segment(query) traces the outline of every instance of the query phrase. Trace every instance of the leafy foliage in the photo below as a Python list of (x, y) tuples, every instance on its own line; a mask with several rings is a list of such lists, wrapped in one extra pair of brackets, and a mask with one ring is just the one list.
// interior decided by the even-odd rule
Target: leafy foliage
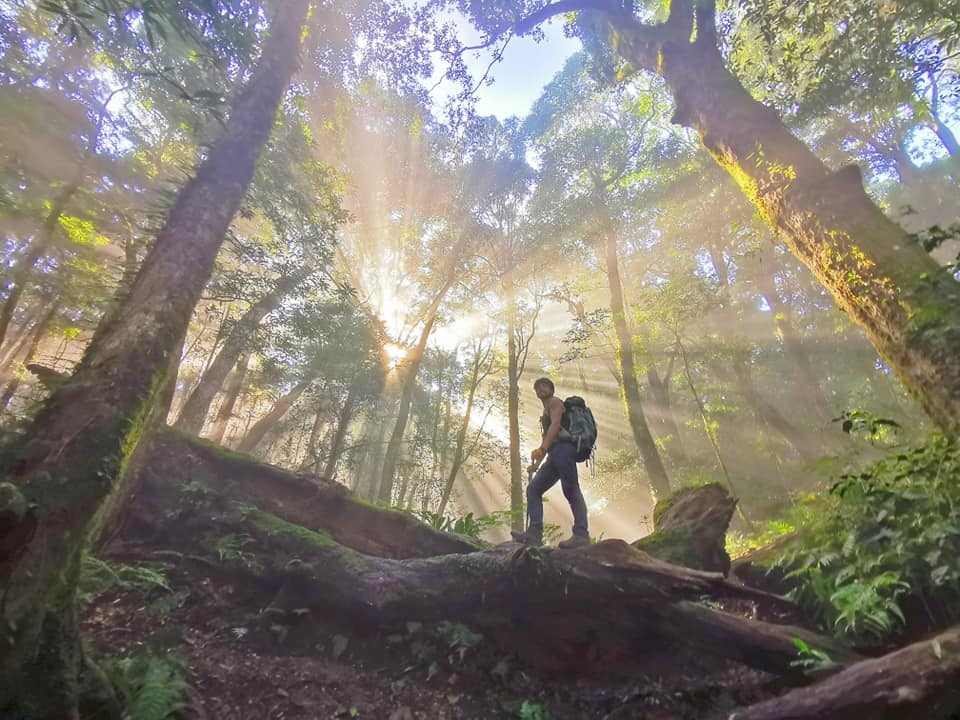
[(159, 563), (142, 562), (131, 564), (109, 562), (88, 554), (84, 559), (78, 589), (78, 596), (81, 604), (88, 604), (106, 591), (116, 588), (131, 590), (149, 591), (159, 589), (170, 592), (171, 588), (164, 572), (165, 566)]
[(940, 625), (955, 619), (960, 601), (956, 588), (960, 575), (960, 450), (954, 441), (936, 434), (925, 442), (886, 456), (858, 473), (842, 475), (823, 499), (817, 515), (795, 543), (777, 558), (777, 563), (790, 571), (787, 576), (800, 581), (792, 595), (826, 624), (851, 637), (860, 639), (888, 637), (905, 622), (904, 605), (923, 607), (931, 624)]
[(124, 717), (130, 720), (164, 720), (171, 717), (186, 706), (185, 698), (190, 686), (185, 678), (186, 672), (184, 665), (172, 655), (157, 655), (150, 652), (141, 652), (124, 658), (108, 660), (101, 664), (126, 709)]
[(416, 517), (435, 529), (479, 539), (482, 532), (493, 527), (504, 526), (510, 526), (514, 514), (510, 511), (499, 511), (489, 514), (476, 517), (472, 512), (460, 517), (450, 517), (428, 510), (414, 513)]

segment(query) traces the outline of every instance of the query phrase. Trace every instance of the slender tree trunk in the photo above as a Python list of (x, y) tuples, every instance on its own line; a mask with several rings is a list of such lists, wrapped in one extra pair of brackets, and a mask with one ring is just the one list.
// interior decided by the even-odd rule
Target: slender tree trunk
[(237, 363), (238, 359), (248, 345), (251, 335), (267, 315), (278, 307), (283, 298), (305, 280), (312, 270), (309, 266), (304, 266), (295, 274), (280, 280), (274, 290), (260, 299), (249, 308), (235, 325), (217, 354), (184, 404), (176, 423), (177, 428), (193, 434), (201, 434), (210, 406), (217, 393), (223, 385), (230, 371)]
[(659, 425), (662, 434), (661, 443), (669, 438), (666, 444), (668, 454), (679, 464), (686, 465), (689, 461), (676, 419), (670, 397), (670, 387), (671, 373), (669, 368), (665, 377), (661, 378), (652, 360), (648, 363), (647, 372), (647, 384), (650, 389), (653, 403), (649, 403)]
[(222, 444), (226, 429), (232, 416), (237, 401), (244, 386), (247, 374), (250, 355), (242, 352), (233, 373), (229, 378), (224, 389), (224, 396), (215, 418), (209, 434), (209, 439), (215, 443)]
[(34, 507), (9, 530), (22, 540), (18, 547), (5, 547), (7, 561), (0, 570), (6, 589), (4, 624), (8, 631), (0, 635), (0, 708), (11, 717), (68, 718), (78, 716), (78, 686), (86, 660), (80, 646), (75, 607), (76, 584), (85, 547), (126, 494), (127, 468), (144, 432), (165, 408), (156, 407), (200, 294), (211, 273), (215, 256), (246, 190), (297, 62), (308, 1), (292, 0), (277, 14), (261, 56), (245, 88), (235, 98), (222, 137), (214, 144), (193, 179), (181, 190), (125, 301), (103, 320), (74, 374), (54, 394), (35, 419), (14, 464), (2, 472)]
[(54, 200), (37, 237), (28, 247), (24, 256), (16, 265), (7, 297), (0, 308), (0, 346), (4, 342), (10, 323), (34, 268), (38, 261), (48, 253), (54, 244), (55, 233), (67, 204), (80, 187), (80, 181), (76, 180), (64, 186)]
[(624, 297), (619, 268), (616, 238), (612, 232), (606, 232), (603, 238), (610, 296), (612, 317), (617, 340), (616, 354), (620, 372), (621, 396), (636, 447), (644, 464), (650, 491), (654, 501), (667, 497), (670, 493), (669, 481), (658, 449), (650, 432), (643, 410), (632, 347), (632, 336), (627, 321)]
[(517, 341), (518, 330), (516, 300), (511, 296), (508, 309), (508, 385), (507, 389), (510, 491), (512, 519), (511, 524), (512, 529), (521, 532), (525, 530), (525, 520), (523, 516), (524, 500), (524, 493), (520, 444), (519, 407), (519, 363)]
[(322, 475), (329, 479), (334, 479), (337, 467), (343, 452), (349, 426), (353, 416), (360, 391), (361, 382), (359, 375), (352, 382), (337, 419), (337, 426), (331, 444), (327, 460)]
[(698, 3), (696, 33), (694, 32), (694, 2), (673, 0), (668, 23), (649, 27), (623, 12), (603, 13), (612, 30), (610, 36), (613, 49), (636, 66), (662, 76), (676, 97), (673, 122), (697, 130), (709, 154), (729, 173), (782, 240), (832, 294), (838, 304), (866, 332), (868, 338), (938, 425), (953, 436), (960, 431), (960, 287), (903, 229), (888, 219), (866, 195), (859, 172), (854, 166), (832, 173), (783, 123), (774, 111), (755, 101), (724, 65), (713, 26), (713, 3)]
[[(59, 301), (54, 301), (32, 331), (32, 336), (22, 364), (26, 365), (33, 360), (50, 324), (55, 317), (60, 307)], [(3, 394), (0, 398), (0, 409), (6, 409), (16, 392), (21, 382), (16, 374), (9, 382), (5, 388)]]
[(804, 403), (811, 405), (821, 423), (828, 423), (835, 415), (821, 388), (819, 380), (814, 370), (806, 344), (798, 334), (792, 322), (792, 309), (782, 298), (776, 287), (774, 268), (770, 263), (762, 263), (763, 266), (753, 277), (759, 291), (769, 307), (775, 322), (778, 336), (787, 355), (791, 360), (796, 370), (797, 388), (799, 396)]
[(237, 446), (237, 450), (241, 452), (251, 452), (263, 441), (266, 436), (285, 415), (311, 384), (313, 379), (299, 381), (292, 389), (282, 396), (268, 413), (251, 427)]
[(489, 371), (482, 368), (483, 364), (490, 359), (491, 348), (481, 354), (481, 349), (478, 349), (474, 357), (470, 380), (466, 407), (457, 435), (452, 464), (447, 476), (437, 511), (442, 516), (449, 501), (456, 478), (466, 459), (465, 448), (466, 436), (478, 387)]
[(819, 449), (812, 437), (801, 431), (792, 423), (775, 407), (762, 396), (754, 384), (748, 360), (735, 357), (732, 361), (733, 371), (739, 390), (759, 421), (765, 426), (777, 433), (796, 450), (803, 462), (810, 463), (826, 452)]
[(389, 505), (392, 500), (394, 478), (400, 458), (402, 442), (408, 420), (419, 369), (426, 351), (426, 346), (435, 323), (439, 306), (452, 284), (452, 279), (449, 279), (436, 295), (425, 315), (425, 322), (417, 344), (410, 354), (409, 360), (405, 366), (405, 374), (401, 394), (398, 416), (385, 453), (380, 486), (377, 495), (378, 500)]

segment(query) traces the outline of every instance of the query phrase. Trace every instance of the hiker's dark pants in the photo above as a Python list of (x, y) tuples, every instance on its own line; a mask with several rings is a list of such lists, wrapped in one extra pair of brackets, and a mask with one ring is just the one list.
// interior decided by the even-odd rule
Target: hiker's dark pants
[(552, 446), (546, 459), (528, 484), (526, 494), (531, 532), (542, 536), (543, 526), (543, 494), (560, 480), (564, 494), (570, 505), (574, 518), (573, 534), (588, 537), (587, 512), (586, 504), (579, 486), (576, 459), (576, 448), (572, 443), (561, 441)]

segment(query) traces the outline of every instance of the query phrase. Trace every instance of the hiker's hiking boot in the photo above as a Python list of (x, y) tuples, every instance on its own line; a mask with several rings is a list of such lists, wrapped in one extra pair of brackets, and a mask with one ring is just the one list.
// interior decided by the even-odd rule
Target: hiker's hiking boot
[(542, 545), (542, 535), (529, 529), (523, 532), (512, 530), (511, 535), (514, 541), (527, 545), (536, 546)]
[(558, 547), (562, 549), (576, 549), (590, 545), (590, 540), (588, 536), (575, 534), (569, 539), (559, 542)]

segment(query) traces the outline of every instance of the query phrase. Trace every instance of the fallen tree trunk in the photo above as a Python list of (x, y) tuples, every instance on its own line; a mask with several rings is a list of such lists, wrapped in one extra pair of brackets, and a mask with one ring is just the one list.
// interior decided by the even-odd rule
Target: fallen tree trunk
[[(200, 492), (213, 492), (222, 497), (255, 503), (260, 508), (290, 522), (309, 527), (320, 527), (338, 543), (368, 555), (395, 558), (425, 557), (435, 555), (473, 552), (484, 544), (458, 535), (437, 531), (403, 512), (378, 508), (359, 499), (338, 483), (316, 475), (296, 475), (165, 426), (153, 435), (138, 464), (135, 486), (142, 487), (144, 480), (195, 482)], [(155, 525), (153, 518), (160, 512), (159, 508), (145, 518), (147, 525)], [(155, 483), (154, 490), (162, 495), (170, 495)]]
[[(307, 610), (319, 617), (335, 615), (367, 627), (390, 627), (412, 620), (451, 620), (465, 622), (494, 634), (528, 661), (550, 667), (576, 668), (588, 658), (624, 662), (650, 651), (682, 643), (768, 671), (797, 676), (795, 637), (842, 660), (854, 657), (833, 641), (800, 628), (747, 620), (694, 603), (706, 597), (742, 605), (755, 601), (770, 602), (773, 596), (727, 581), (722, 575), (675, 566), (659, 561), (619, 540), (610, 540), (576, 551), (537, 549), (508, 543), (483, 551), (403, 559), (375, 557), (336, 541), (326, 522), (340, 530), (343, 518), (324, 509), (322, 499), (310, 506), (318, 515), (308, 522), (309, 510), (297, 502), (302, 524), (283, 519), (268, 508), (282, 504), (278, 489), (296, 485), (291, 478), (268, 466), (256, 466), (276, 475), (245, 478), (251, 464), (245, 459), (233, 459), (234, 469), (223, 468), (224, 480), (206, 480), (213, 486), (222, 483), (230, 488), (227, 496), (215, 491), (201, 496), (168, 482), (178, 468), (163, 451), (164, 469), (146, 473), (134, 504), (144, 517), (162, 518), (166, 529), (152, 544), (187, 555), (206, 554), (215, 558), (224, 538), (243, 539), (243, 552), (225, 560), (232, 568), (275, 595), (269, 610), (288, 615), (294, 623)], [(159, 439), (196, 455), (219, 451), (193, 439), (182, 445), (182, 436), (168, 433)], [(378, 509), (365, 506), (369, 528), (377, 527)], [(249, 487), (257, 499), (236, 495)], [(157, 444), (144, 457), (157, 457)], [(344, 503), (350, 499), (338, 494), (333, 501)], [(131, 536), (142, 535), (139, 529), (131, 528)], [(357, 531), (349, 537), (364, 541)]]
[(955, 718), (960, 711), (960, 628), (954, 628), (931, 639), (915, 643), (885, 656), (857, 663), (819, 683), (792, 691), (778, 698), (731, 713), (730, 720), (818, 720), (824, 718), (835, 720), (912, 720), (916, 718)]

